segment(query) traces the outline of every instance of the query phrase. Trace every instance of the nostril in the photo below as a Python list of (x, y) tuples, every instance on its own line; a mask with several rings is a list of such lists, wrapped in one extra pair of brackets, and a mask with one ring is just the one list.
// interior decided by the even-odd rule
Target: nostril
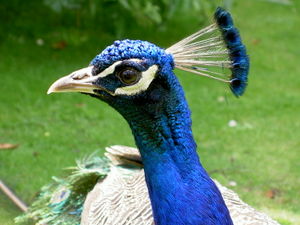
[(90, 77), (87, 73), (81, 74), (76, 74), (76, 72), (73, 76), (72, 74), (72, 78), (75, 80), (80, 80), (85, 79)]

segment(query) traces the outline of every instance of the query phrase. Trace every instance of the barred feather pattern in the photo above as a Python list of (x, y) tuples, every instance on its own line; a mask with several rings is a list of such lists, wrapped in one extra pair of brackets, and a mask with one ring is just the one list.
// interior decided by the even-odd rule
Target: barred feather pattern
[[(154, 225), (149, 197), (144, 176), (143, 168), (136, 166), (141, 162), (139, 153), (137, 149), (123, 146), (113, 146), (108, 148), (106, 154), (112, 162), (111, 169), (106, 178), (98, 182), (93, 189), (88, 195), (85, 202), (81, 219), (81, 225)], [(218, 187), (230, 212), (230, 214), (235, 225), (280, 225), (264, 213), (259, 212), (241, 200), (237, 194), (223, 186), (216, 181), (214, 181)]]

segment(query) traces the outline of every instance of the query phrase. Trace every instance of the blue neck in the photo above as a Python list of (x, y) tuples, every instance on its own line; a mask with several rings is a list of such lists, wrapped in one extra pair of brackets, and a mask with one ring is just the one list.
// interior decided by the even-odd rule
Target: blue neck
[(154, 103), (148, 103), (143, 107), (143, 111), (138, 113), (128, 113), (125, 117), (131, 127), (137, 145), (142, 156), (145, 171), (145, 175), (152, 206), (153, 214), (156, 225), (166, 225), (170, 224), (175, 225), (231, 225), (232, 223), (228, 210), (219, 191), (216, 186), (200, 163), (196, 150), (196, 145), (192, 134), (190, 112), (181, 87), (175, 76), (171, 80), (172, 88), (160, 95), (161, 87), (159, 91), (152, 90), (151, 96), (160, 100), (160, 104)]

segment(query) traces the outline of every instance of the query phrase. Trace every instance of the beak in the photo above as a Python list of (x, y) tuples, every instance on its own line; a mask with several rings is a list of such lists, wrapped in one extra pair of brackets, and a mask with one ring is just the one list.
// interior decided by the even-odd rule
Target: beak
[(98, 76), (93, 76), (92, 73), (93, 66), (90, 66), (76, 71), (70, 74), (59, 79), (52, 84), (48, 90), (47, 93), (48, 94), (55, 92), (78, 92), (89, 93), (94, 94), (94, 90), (99, 88), (98, 86), (94, 85), (95, 80), (97, 80)]

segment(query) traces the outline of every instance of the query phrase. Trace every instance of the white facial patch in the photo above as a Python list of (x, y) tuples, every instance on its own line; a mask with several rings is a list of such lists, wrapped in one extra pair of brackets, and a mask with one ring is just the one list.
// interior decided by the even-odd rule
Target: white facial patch
[(154, 65), (150, 67), (149, 68), (147, 71), (142, 72), (140, 80), (135, 84), (133, 85), (120, 88), (118, 88), (116, 89), (114, 94), (117, 95), (134, 95), (143, 91), (147, 90), (147, 88), (148, 88), (155, 77), (155, 73), (156, 74), (158, 70), (158, 66), (156, 65)]
[[(107, 68), (100, 73), (93, 77), (105, 77), (113, 73), (114, 73), (115, 69), (115, 67), (122, 63), (124, 61), (117, 61)], [(143, 61), (140, 59), (132, 58), (134, 59), (130, 59), (130, 61), (134, 61), (136, 62)]]
[(120, 64), (122, 63), (122, 61), (118, 61), (114, 63), (103, 71), (94, 77), (105, 77), (113, 73), (114, 73), (115, 67)]

